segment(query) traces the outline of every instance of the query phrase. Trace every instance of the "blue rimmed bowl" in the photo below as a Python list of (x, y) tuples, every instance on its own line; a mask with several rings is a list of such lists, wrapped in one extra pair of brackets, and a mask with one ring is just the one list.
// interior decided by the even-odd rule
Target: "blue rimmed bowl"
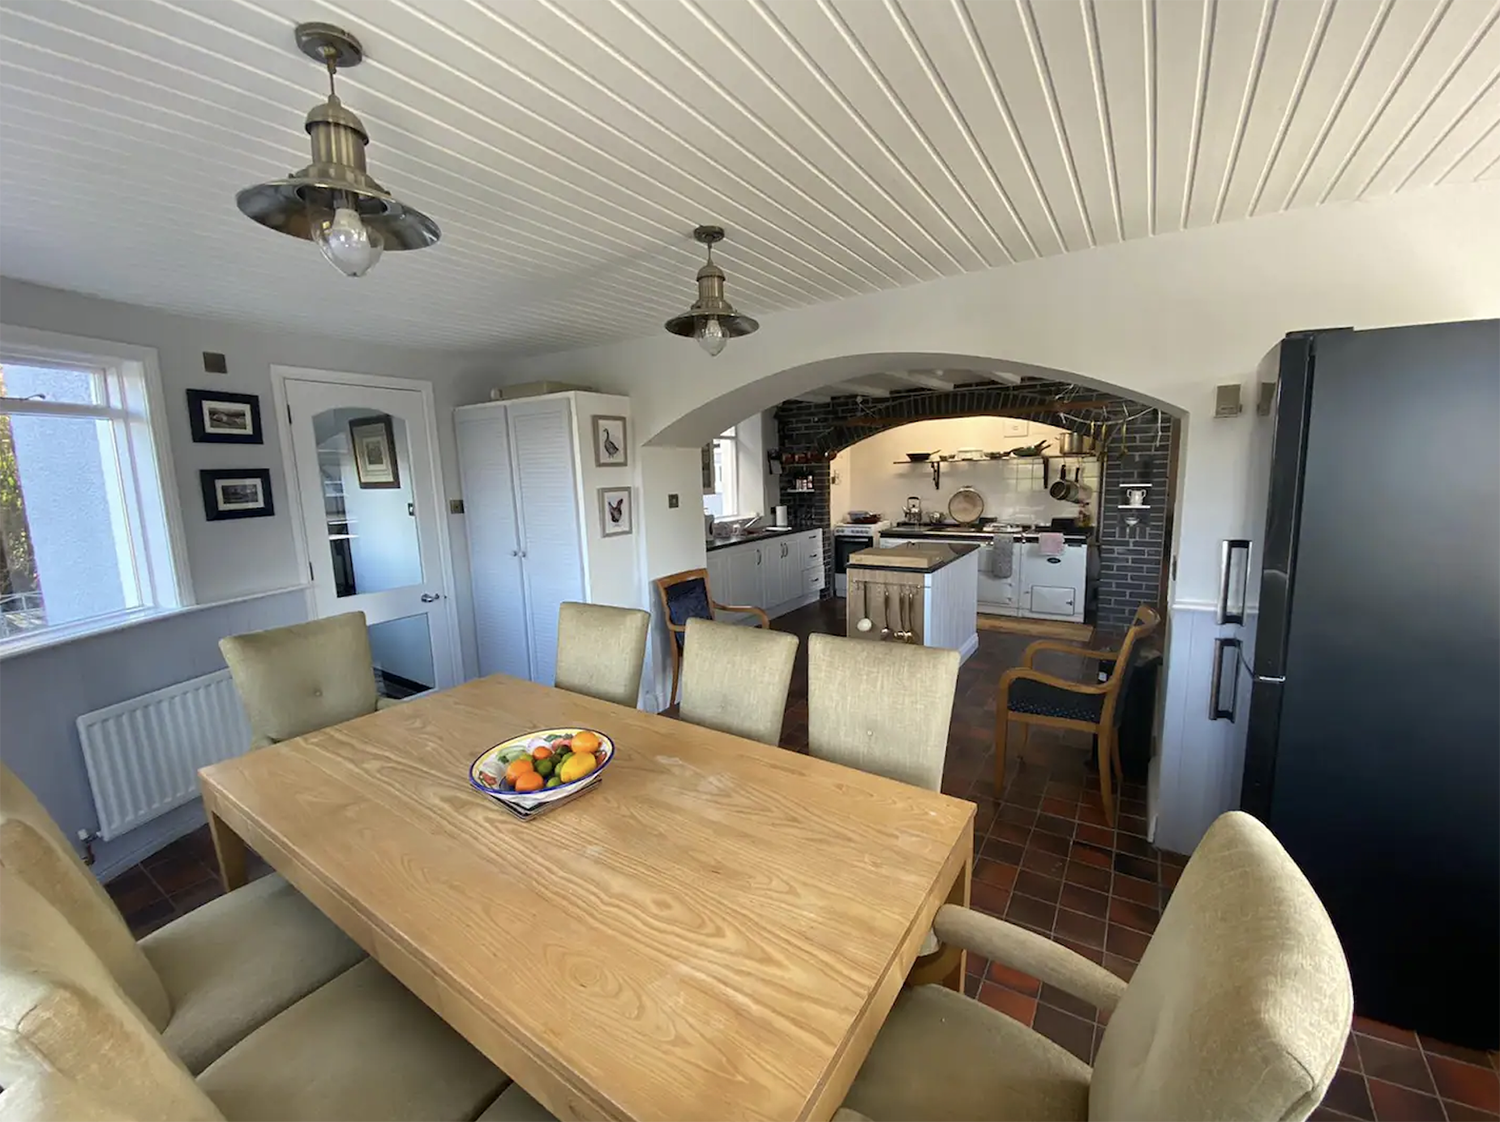
[[(615, 747), (612, 738), (598, 730), (573, 727), (536, 730), (518, 735), (489, 748), (474, 760), (469, 769), (469, 781), (474, 788), (498, 801), (514, 806), (529, 809), (567, 799), (597, 782), (614, 757)], [(550, 746), (586, 730), (600, 739), (600, 746), (594, 754), (598, 762), (594, 770), (581, 779), (532, 792), (516, 792), (503, 777), (511, 761), (539, 746)]]

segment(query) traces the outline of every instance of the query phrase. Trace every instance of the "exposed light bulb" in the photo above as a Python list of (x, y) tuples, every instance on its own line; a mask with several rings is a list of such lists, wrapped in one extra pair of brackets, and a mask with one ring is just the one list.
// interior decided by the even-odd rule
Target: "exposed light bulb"
[(703, 319), (695, 333), (695, 337), (701, 347), (711, 356), (717, 356), (725, 348), (727, 337), (717, 316), (710, 316)]
[(315, 239), (326, 258), (345, 276), (361, 277), (377, 263), (383, 250), (383, 241), (379, 233), (371, 230), (364, 224), (355, 210), (346, 206), (335, 209), (333, 220), (317, 227)]

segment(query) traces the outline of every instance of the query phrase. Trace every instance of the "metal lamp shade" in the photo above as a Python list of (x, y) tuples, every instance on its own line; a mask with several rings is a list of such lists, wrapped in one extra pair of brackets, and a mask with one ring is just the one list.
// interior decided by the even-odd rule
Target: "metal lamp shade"
[(759, 323), (754, 318), (738, 314), (723, 295), (725, 274), (710, 260), (697, 272), (698, 298), (686, 313), (669, 319), (664, 326), (668, 332), (685, 337), (695, 337), (700, 326), (706, 320), (717, 319), (726, 337), (731, 338), (745, 336), (759, 329)]

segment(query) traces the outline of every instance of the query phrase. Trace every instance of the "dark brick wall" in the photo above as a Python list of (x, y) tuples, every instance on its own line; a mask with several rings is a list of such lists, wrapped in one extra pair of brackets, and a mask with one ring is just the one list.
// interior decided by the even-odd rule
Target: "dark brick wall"
[[(1160, 582), (1166, 539), (1170, 453), (1178, 422), (1173, 417), (1118, 396), (1058, 382), (1028, 382), (1018, 387), (992, 383), (962, 386), (951, 392), (918, 390), (893, 393), (887, 398), (840, 396), (827, 403), (788, 401), (777, 407), (779, 442), (784, 464), (780, 493), (794, 527), (825, 529), (825, 597), (833, 595), (829, 464), (821, 458), (810, 464), (785, 464), (788, 454), (836, 452), (880, 431), (923, 418), (1013, 414), (1019, 410), (1054, 404), (1062, 394), (1078, 401), (1105, 401), (1104, 407), (1085, 409), (1059, 404), (1081, 422), (1075, 425), (1054, 414), (1027, 414), (1042, 423), (1087, 431), (1087, 421), (1108, 422), (1113, 426), (1106, 450), (1097, 534), (1101, 568), (1097, 589), (1096, 623), (1105, 628), (1126, 627), (1140, 602), (1160, 606)], [(1116, 505), (1123, 501), (1119, 484), (1128, 480), (1152, 482), (1151, 507), (1131, 536)], [(814, 490), (802, 493), (791, 489), (793, 479), (811, 477)], [(868, 418), (876, 424), (850, 425), (852, 418)]]

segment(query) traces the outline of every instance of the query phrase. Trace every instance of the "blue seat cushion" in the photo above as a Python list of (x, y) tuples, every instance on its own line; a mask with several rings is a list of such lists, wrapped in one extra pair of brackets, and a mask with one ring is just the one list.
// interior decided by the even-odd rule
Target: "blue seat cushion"
[(1100, 719), (1105, 698), (1104, 694), (1082, 694), (1030, 679), (1021, 678), (1013, 681), (1008, 689), (1008, 708), (1010, 712), (1030, 714), (1097, 723)]
[[(666, 588), (668, 618), (672, 624), (682, 628), (690, 618), (712, 619), (713, 615), (709, 600), (707, 585), (702, 578), (680, 581)], [(685, 636), (682, 631), (673, 631), (673, 636), (679, 648), (683, 647)]]

